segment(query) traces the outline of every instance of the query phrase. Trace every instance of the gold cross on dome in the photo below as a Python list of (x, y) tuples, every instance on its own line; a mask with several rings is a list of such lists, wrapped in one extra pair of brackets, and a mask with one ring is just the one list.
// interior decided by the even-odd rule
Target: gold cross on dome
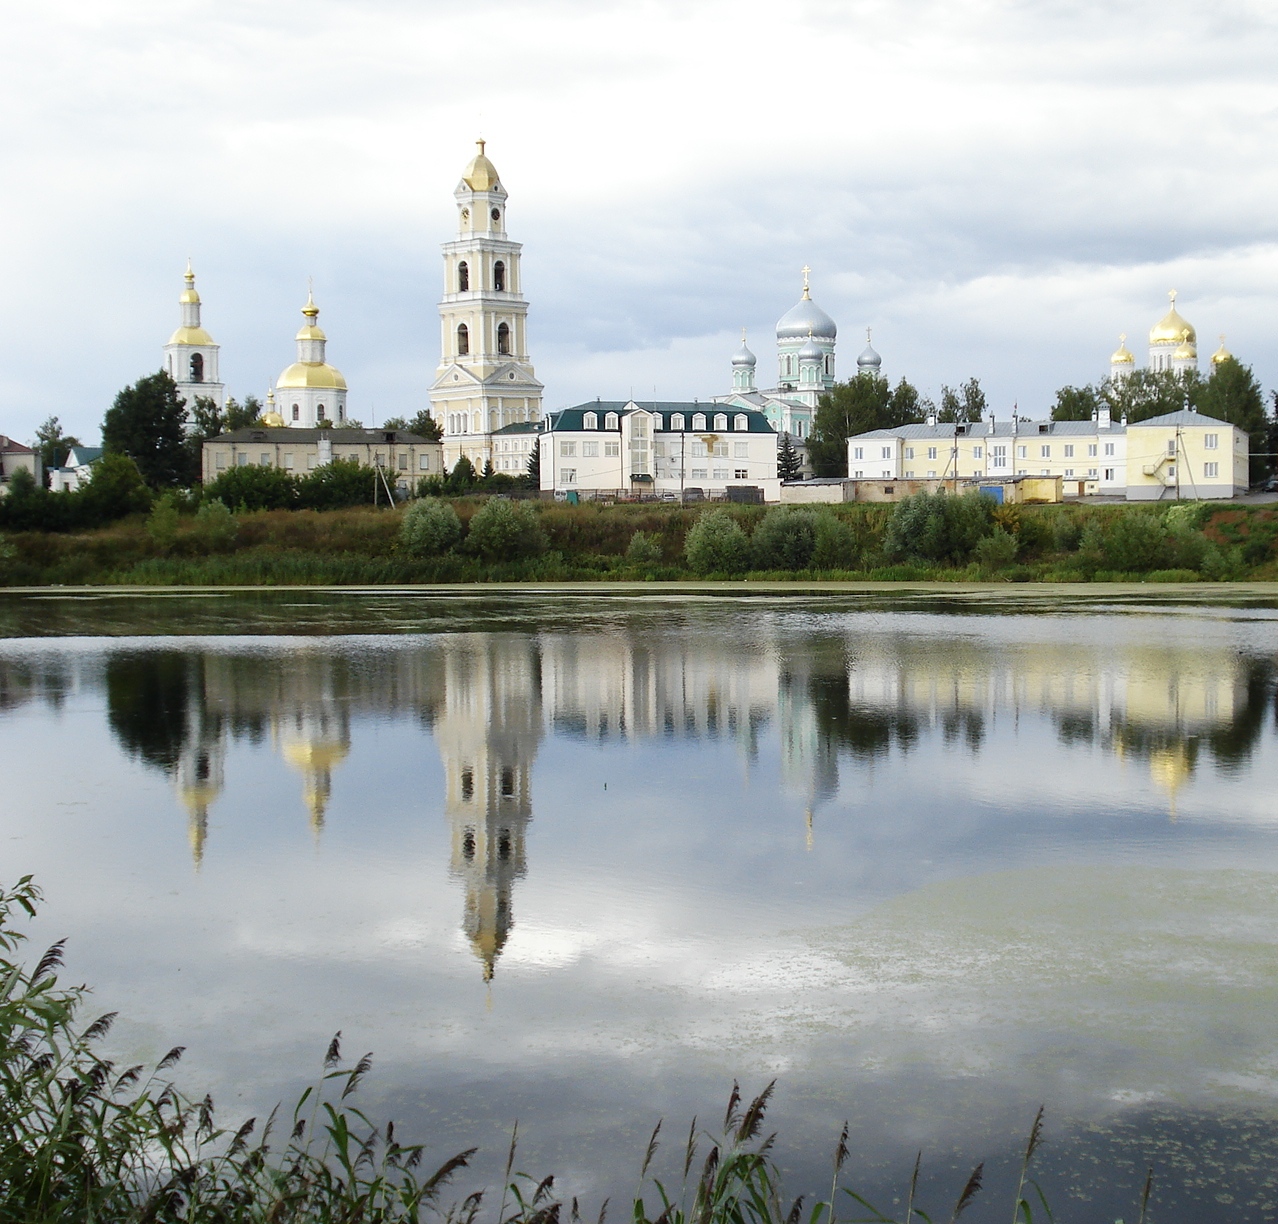
[(805, 265), (802, 269), (802, 273), (804, 280), (803, 286), (805, 291), (809, 289), (809, 275), (811, 271), (809, 266)]
[(1174, 308), (1177, 296), (1177, 290), (1171, 289), (1168, 294), (1172, 307)]

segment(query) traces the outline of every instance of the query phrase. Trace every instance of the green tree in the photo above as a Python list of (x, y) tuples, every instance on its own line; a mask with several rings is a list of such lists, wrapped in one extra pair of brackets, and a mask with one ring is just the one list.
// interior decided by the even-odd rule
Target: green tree
[(144, 513), (150, 508), (152, 496), (135, 461), (123, 454), (107, 454), (92, 466), (89, 481), (72, 496), (79, 501), (80, 517), (87, 525), (111, 521), (133, 514)]
[(1263, 394), (1251, 368), (1230, 357), (1214, 367), (1212, 375), (1199, 386), (1195, 405), (1201, 413), (1229, 422), (1249, 434), (1249, 450), (1252, 454), (1250, 476), (1251, 481), (1260, 480), (1270, 463), (1264, 454), (1268, 449), (1269, 420), (1265, 410)]
[(102, 435), (104, 452), (128, 456), (136, 463), (146, 483), (152, 488), (159, 489), (189, 484), (193, 478), (186, 434), (186, 408), (168, 372), (159, 371), (122, 390), (104, 417)]
[(261, 401), (250, 394), (241, 404), (232, 397), (228, 397), (222, 416), (222, 432), (230, 432), (254, 425), (260, 418), (263, 410)]
[(179, 521), (179, 512), (172, 493), (165, 493), (154, 502), (146, 524), (147, 532), (157, 553), (162, 556), (167, 555), (172, 549), (176, 541)]
[(778, 453), (777, 465), (778, 477), (783, 481), (789, 481), (798, 480), (802, 474), (802, 461), (793, 444), (789, 432), (782, 433)]
[(460, 542), (462, 535), (461, 523), (453, 507), (449, 503), (428, 497), (415, 501), (405, 513), (400, 530), (400, 541), (410, 554), (420, 557), (438, 556), (451, 550)]
[(487, 561), (511, 561), (534, 557), (546, 550), (547, 539), (536, 512), (527, 502), (515, 502), (505, 498), (494, 497), (486, 502), (470, 521), (467, 542), (468, 549)]
[(758, 569), (802, 570), (810, 566), (816, 545), (817, 517), (812, 510), (787, 507), (771, 508), (755, 529), (750, 542), (754, 567)]
[(360, 505), (370, 505), (385, 498), (385, 491), (381, 484), (382, 475), (376, 467), (361, 464), (357, 459), (337, 459), (315, 469), (296, 481), (297, 505), (301, 508), (328, 510)]
[[(189, 435), (193, 441), (200, 443), (218, 436), (225, 432), (225, 415), (211, 396), (196, 396), (192, 404), (188, 406), (188, 425)], [(227, 404), (235, 404), (232, 398)]]
[(478, 481), (478, 476), (471, 461), (467, 456), (463, 455), (457, 461), (453, 468), (447, 475), (445, 483), (447, 488), (453, 492), (464, 492), (473, 488)]
[(662, 559), (662, 551), (660, 542), (655, 536), (640, 530), (633, 533), (626, 552), (627, 561), (632, 565), (643, 568), (648, 568), (659, 564)]
[(533, 489), (541, 489), (541, 469), (540, 448), (535, 438), (531, 449), (526, 468), (526, 480), (529, 487)]
[(1101, 395), (1110, 403), (1113, 416), (1117, 419), (1125, 417), (1130, 424), (1186, 409), (1187, 405), (1194, 404), (1201, 390), (1202, 380), (1196, 372), (1156, 371), (1138, 368), (1125, 378), (1106, 382), (1101, 389)]
[(239, 525), (233, 513), (221, 499), (213, 498), (202, 502), (196, 514), (195, 535), (198, 542), (209, 552), (225, 551), (233, 545), (238, 533)]
[(1100, 396), (1096, 389), (1089, 384), (1082, 387), (1064, 386), (1056, 392), (1056, 402), (1051, 413), (1051, 419), (1055, 421), (1087, 421), (1093, 419), (1099, 407)]
[(37, 447), (45, 475), (43, 483), (48, 484), (50, 469), (63, 467), (71, 447), (81, 445), (76, 437), (63, 433), (59, 419), (56, 415), (48, 418), (36, 431)]
[(684, 550), (686, 559), (693, 570), (701, 574), (719, 573), (732, 574), (744, 572), (748, 567), (750, 559), (750, 541), (735, 518), (724, 509), (719, 508), (702, 513), (686, 536)]
[(995, 503), (988, 497), (978, 494), (956, 496), (942, 492), (934, 493), (922, 492), (897, 502), (884, 534), (883, 552), (891, 560), (912, 559), (936, 562), (965, 563), (981, 539), (993, 532)]
[(977, 378), (973, 377), (959, 387), (958, 392), (943, 384), (941, 394), (941, 404), (937, 419), (943, 423), (979, 422), (984, 419), (987, 407), (987, 400)]
[(809, 459), (815, 474), (829, 476), (845, 475), (847, 470), (846, 442), (849, 437), (879, 429), (894, 427), (923, 420), (922, 401), (917, 390), (902, 378), (894, 390), (885, 378), (869, 372), (862, 372), (846, 382), (837, 384), (819, 399), (808, 447)]
[(245, 464), (227, 469), (204, 489), (204, 497), (206, 501), (219, 500), (229, 507), (250, 510), (290, 509), (297, 501), (297, 481), (287, 472), (279, 468)]
[(487, 457), (482, 470), (482, 479), (486, 482), (490, 482), (496, 473), (491, 457)]
[(429, 440), (438, 441), (442, 439), (442, 431), (438, 423), (428, 409), (422, 409), (413, 418), (393, 417), (388, 419), (382, 424), (384, 429), (408, 432)]

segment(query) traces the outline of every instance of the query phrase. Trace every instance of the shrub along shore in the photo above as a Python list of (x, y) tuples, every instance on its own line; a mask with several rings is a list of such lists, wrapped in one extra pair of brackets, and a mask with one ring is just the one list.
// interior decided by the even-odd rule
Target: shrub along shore
[(1147, 581), (1176, 582), (1278, 580), (1278, 506), (1209, 503), (998, 506), (986, 497), (921, 494), (896, 504), (801, 507), (563, 504), (489, 496), (425, 498), (391, 508), (230, 510), (220, 499), (187, 502), (168, 496), (102, 527), (57, 530), (7, 530), (0, 537), (0, 584), (11, 586), (70, 585), (339, 585), (597, 581), (679, 581), (688, 579), (1066, 582)]

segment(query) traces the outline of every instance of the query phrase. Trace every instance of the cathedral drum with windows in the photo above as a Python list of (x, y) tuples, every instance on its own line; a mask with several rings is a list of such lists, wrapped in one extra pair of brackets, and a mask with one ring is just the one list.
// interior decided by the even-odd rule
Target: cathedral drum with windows
[(305, 321), (295, 336), (297, 347), (296, 361), (281, 373), (276, 383), (276, 402), (280, 420), (271, 420), (269, 424), (313, 429), (325, 422), (340, 425), (346, 421), (347, 383), (341, 372), (326, 362), (326, 335), (317, 323), (319, 311), (309, 292), (308, 299), (302, 311)]
[(430, 394), (432, 413), (443, 432), (445, 464), (450, 468), (464, 455), (479, 469), (494, 456), (493, 434), (512, 425), (536, 424), (541, 418), (542, 388), (527, 354), (527, 302), (522, 295), (520, 268), (521, 245), (506, 237), (506, 193), (480, 139), (477, 154), (467, 166), (455, 192), (458, 211), (458, 237), (443, 245), (445, 286), (440, 304), (442, 356)]

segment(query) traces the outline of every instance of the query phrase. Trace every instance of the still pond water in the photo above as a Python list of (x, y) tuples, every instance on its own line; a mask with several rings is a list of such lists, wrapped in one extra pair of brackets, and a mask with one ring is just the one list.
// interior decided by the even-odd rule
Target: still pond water
[(734, 1077), (749, 1091), (779, 1079), (772, 1119), (791, 1191), (828, 1191), (829, 1154), (844, 1117), (852, 1121), (852, 1183), (890, 1206), (921, 1147), (928, 1207), (941, 1211), (979, 1158), (1004, 1216), (1009, 1162), (1041, 1101), (1049, 1112), (1040, 1176), (1061, 1219), (1129, 1219), (1146, 1163), (1157, 1166), (1156, 1220), (1278, 1218), (1278, 610), (1263, 599), (1228, 604), (916, 598), (620, 597), (297, 593), (211, 596), (0, 595), (0, 820), (6, 881), (31, 871), (47, 893), (35, 941), (70, 936), (67, 978), (94, 984), (96, 1009), (121, 1011), (114, 1046), (131, 1060), (187, 1044), (180, 1083), (216, 1095), (224, 1122), (259, 1112), (311, 1082), (334, 1030), (349, 1053), (376, 1052), (361, 1104), (375, 1117), (392, 1116), (439, 1155), (479, 1142), (492, 1168), (518, 1118), (525, 1167), (592, 1201), (632, 1189), (648, 1131), (664, 1115), (672, 1133), (720, 1113)]

